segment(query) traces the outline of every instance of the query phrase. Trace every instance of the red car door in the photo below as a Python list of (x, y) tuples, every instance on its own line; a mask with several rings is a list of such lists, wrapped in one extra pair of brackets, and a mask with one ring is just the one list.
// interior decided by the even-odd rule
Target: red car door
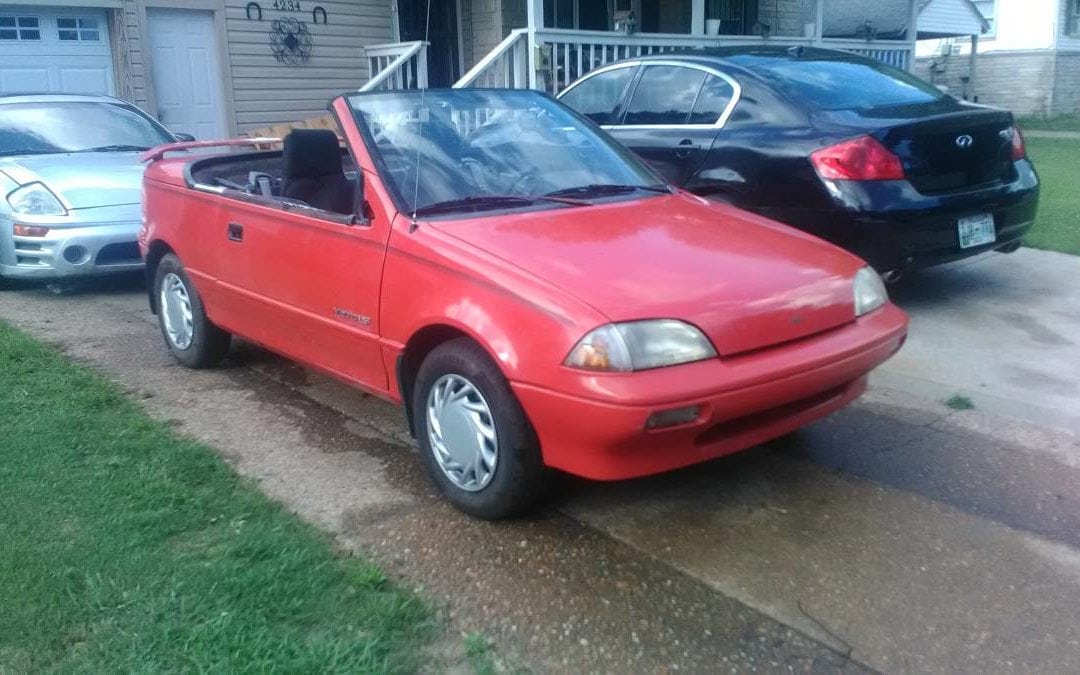
[(284, 208), (239, 201), (220, 211), (210, 242), (216, 252), (218, 321), (232, 331), (291, 358), (308, 363), (373, 390), (388, 390), (388, 375), (382, 361), (379, 340), (379, 291), (392, 214), (383, 212), (381, 200), (369, 200), (370, 216), (364, 223), (351, 223), (341, 214), (303, 208)]

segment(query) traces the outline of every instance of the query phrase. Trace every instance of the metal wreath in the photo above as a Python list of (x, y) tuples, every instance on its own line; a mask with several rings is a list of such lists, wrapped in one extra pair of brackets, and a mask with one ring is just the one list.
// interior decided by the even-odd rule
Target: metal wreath
[(308, 61), (313, 43), (312, 37), (305, 23), (294, 18), (283, 18), (272, 21), (270, 35), (271, 50), (276, 60), (289, 65), (297, 65)]

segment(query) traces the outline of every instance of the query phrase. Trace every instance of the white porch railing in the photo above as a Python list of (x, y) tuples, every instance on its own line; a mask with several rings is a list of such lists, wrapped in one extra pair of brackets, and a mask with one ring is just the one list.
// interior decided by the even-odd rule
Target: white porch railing
[(474, 87), (497, 88), (530, 88), (529, 78), (528, 29), (513, 29), (507, 37), (455, 83), (453, 88)]
[(463, 76), (454, 86), (525, 88), (541, 89), (556, 94), (587, 72), (611, 62), (646, 55), (704, 47), (774, 44), (816, 46), (850, 51), (874, 58), (902, 69), (908, 69), (912, 59), (912, 46), (905, 42), (826, 39), (799, 37), (778, 37), (767, 40), (754, 36), (714, 36), (640, 33), (629, 35), (611, 32), (545, 28), (535, 32), (536, 50), (531, 50), (528, 29), (514, 30), (494, 49)]
[(368, 61), (370, 78), (360, 89), (360, 91), (406, 89), (427, 89), (427, 53), (429, 42), (420, 41), (374, 45), (365, 47), (365, 55)]
[(912, 60), (912, 50), (907, 43), (898, 43), (890, 45), (888, 41), (873, 41), (830, 38), (823, 38), (814, 45), (820, 47), (847, 51), (878, 60), (900, 69), (908, 70)]
[[(537, 88), (557, 94), (582, 75), (594, 69), (615, 61), (652, 54), (671, 52), (699, 47), (712, 47), (762, 44), (762, 38), (754, 36), (707, 36), (699, 35), (638, 33), (630, 35), (603, 31), (586, 31), (563, 29), (544, 29), (536, 32), (537, 45), (550, 55), (546, 63), (537, 65), (538, 80), (535, 84)], [(812, 40), (804, 38), (783, 38), (783, 44), (811, 44)]]

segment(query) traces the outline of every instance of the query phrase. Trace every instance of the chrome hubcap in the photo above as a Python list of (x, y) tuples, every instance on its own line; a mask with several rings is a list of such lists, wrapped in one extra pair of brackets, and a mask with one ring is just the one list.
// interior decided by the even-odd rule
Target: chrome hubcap
[(472, 492), (481, 490), (489, 484), (495, 473), (498, 457), (498, 441), (492, 414), (486, 401), (478, 389), (465, 378), (455, 374), (448, 374), (439, 378), (429, 391), (426, 408), (428, 434), (432, 451), (439, 466), (448, 479), (457, 487)]
[(182, 279), (177, 274), (169, 272), (163, 277), (160, 295), (160, 308), (167, 337), (171, 344), (177, 349), (184, 350), (191, 346), (193, 335), (193, 324), (191, 304), (188, 291)]

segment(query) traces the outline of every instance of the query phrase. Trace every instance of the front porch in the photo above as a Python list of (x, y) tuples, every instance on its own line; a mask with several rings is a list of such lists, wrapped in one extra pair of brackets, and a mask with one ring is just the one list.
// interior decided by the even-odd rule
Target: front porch
[[(456, 69), (461, 73), (452, 86), (532, 88), (556, 94), (586, 72), (607, 63), (635, 56), (704, 47), (765, 44), (818, 46), (860, 53), (903, 69), (911, 68), (915, 42), (917, 0), (396, 0), (399, 11), (415, 15), (417, 2), (440, 16), (456, 15), (457, 33), (443, 29), (433, 40), (425, 41), (413, 31), (410, 42), (369, 47), (367, 51), (372, 77), (363, 89), (423, 88), (429, 84), (428, 68), (431, 63), (442, 78)], [(491, 15), (478, 22), (477, 7), (493, 9)], [(443, 3), (455, 3), (449, 12)], [(468, 14), (467, 29), (461, 15)]]

